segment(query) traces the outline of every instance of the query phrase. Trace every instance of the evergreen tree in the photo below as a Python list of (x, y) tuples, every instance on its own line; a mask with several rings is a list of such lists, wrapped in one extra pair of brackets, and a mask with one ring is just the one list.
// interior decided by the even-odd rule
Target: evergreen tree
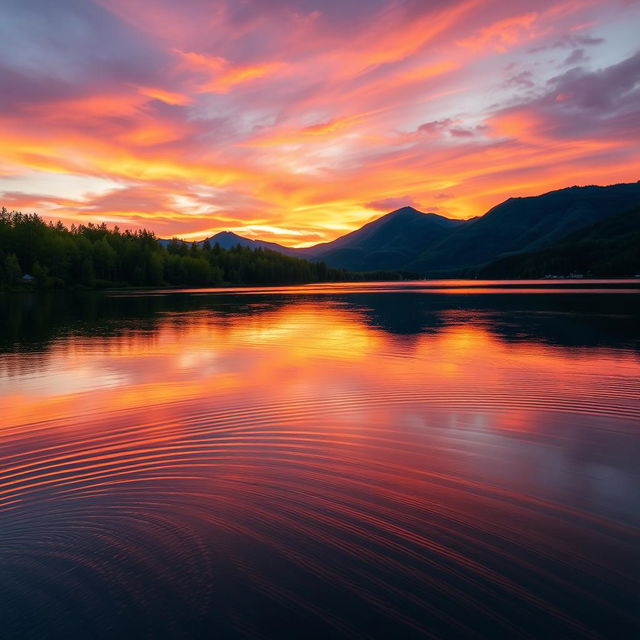
[(48, 281), (48, 270), (40, 265), (37, 259), (33, 265), (33, 276), (35, 280), (35, 285), (39, 288), (46, 288)]
[(10, 253), (12, 254), (7, 255), (4, 261), (4, 271), (6, 282), (9, 284), (13, 284), (19, 280), (22, 276), (22, 270), (18, 261), (17, 257), (14, 253)]

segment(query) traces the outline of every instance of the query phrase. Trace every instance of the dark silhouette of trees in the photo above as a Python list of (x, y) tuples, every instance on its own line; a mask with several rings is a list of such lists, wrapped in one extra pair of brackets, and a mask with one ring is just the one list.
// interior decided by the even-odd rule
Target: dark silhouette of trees
[(355, 274), (344, 270), (329, 268), (323, 263), (313, 263), (265, 249), (255, 249), (239, 246), (226, 250), (217, 245), (187, 243), (176, 239), (161, 242), (149, 231), (122, 231), (117, 227), (110, 229), (104, 224), (72, 225), (69, 229), (61, 223), (45, 222), (39, 215), (10, 212), (3, 207), (0, 211), (0, 287), (11, 287), (21, 282), (23, 275), (28, 273), (33, 279), (29, 286), (41, 288), (132, 286), (214, 286), (222, 284), (289, 284), (376, 279), (399, 279), (399, 274), (392, 272), (380, 272), (373, 274)]

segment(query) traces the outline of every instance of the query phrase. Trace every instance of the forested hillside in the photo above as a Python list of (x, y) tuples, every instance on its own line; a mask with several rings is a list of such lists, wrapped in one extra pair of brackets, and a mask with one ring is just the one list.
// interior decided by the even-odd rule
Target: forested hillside
[(549, 247), (532, 252), (521, 253), (508, 256), (487, 265), (480, 272), (480, 276), (488, 278), (538, 278), (547, 275), (567, 275), (574, 273), (597, 277), (625, 277), (640, 273), (640, 207), (633, 210), (612, 216), (569, 235)]
[(423, 254), (404, 268), (433, 275), (446, 271), (452, 272), (478, 268), (488, 263), (516, 253), (536, 251), (559, 241), (569, 234), (613, 215), (640, 205), (640, 182), (614, 185), (571, 187), (554, 191), (538, 196), (511, 198), (498, 205), (473, 222), (456, 229), (441, 241), (426, 248)]

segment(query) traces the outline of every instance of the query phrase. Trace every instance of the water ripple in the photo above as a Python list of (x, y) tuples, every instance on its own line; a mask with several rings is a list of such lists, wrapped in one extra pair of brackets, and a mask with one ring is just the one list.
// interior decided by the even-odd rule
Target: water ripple
[[(499, 351), (479, 328), (449, 335), (442, 349), (433, 340), (422, 350), (379, 335), (338, 311), (333, 329), (356, 332), (366, 357), (334, 352), (313, 340), (314, 314), (286, 316), (274, 332), (276, 344), (266, 347), (263, 327), (228, 342), (225, 366), (208, 373), (191, 368), (187, 376), (177, 364), (213, 348), (200, 313), (175, 342), (167, 339), (141, 353), (122, 353), (118, 387), (37, 399), (21, 413), (15, 408), (0, 431), (0, 602), (0, 615), (8, 638), (116, 637), (185, 638), (228, 637), (629, 638), (638, 630), (640, 555), (638, 551), (638, 428), (640, 421), (640, 367), (633, 356), (627, 360), (604, 351), (581, 361), (551, 347)], [(546, 371), (572, 371), (542, 388)], [(82, 352), (82, 360), (106, 357), (102, 347)], [(164, 370), (152, 359), (167, 348)], [(291, 374), (268, 381), (272, 370)], [(475, 361), (469, 354), (475, 347), (483, 350)]]

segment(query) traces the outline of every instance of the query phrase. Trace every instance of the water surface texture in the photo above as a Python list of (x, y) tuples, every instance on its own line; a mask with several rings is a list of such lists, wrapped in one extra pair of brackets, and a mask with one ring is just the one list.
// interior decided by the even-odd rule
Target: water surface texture
[(0, 297), (0, 622), (4, 638), (536, 638), (638, 638), (640, 555), (640, 295), (637, 290), (570, 282), (565, 289), (542, 282), (529, 288), (483, 283), (332, 285), (271, 290), (17, 295)]

